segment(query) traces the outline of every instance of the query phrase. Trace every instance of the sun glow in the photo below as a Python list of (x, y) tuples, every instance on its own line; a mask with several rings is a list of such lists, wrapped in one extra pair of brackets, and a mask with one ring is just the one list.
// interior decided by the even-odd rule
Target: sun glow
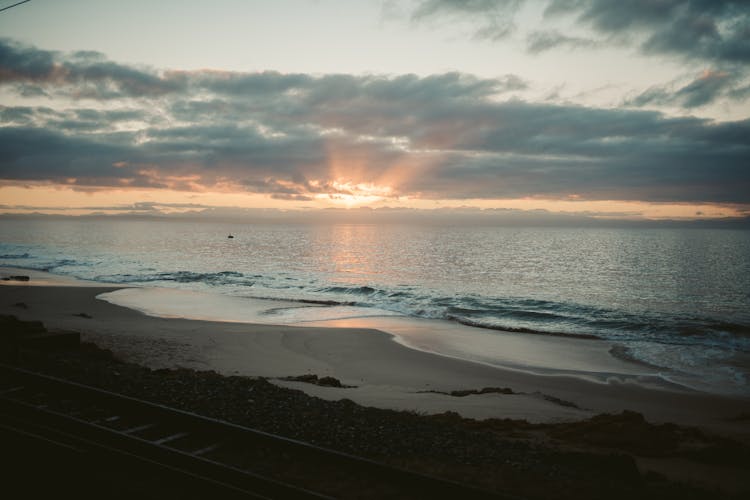
[(321, 193), (316, 195), (316, 199), (326, 199), (338, 204), (344, 205), (348, 207), (359, 206), (370, 203), (374, 203), (389, 198), (394, 198), (394, 193), (392, 188), (388, 186), (379, 186), (372, 183), (354, 183), (350, 181), (334, 181), (329, 184), (331, 191), (328, 193)]

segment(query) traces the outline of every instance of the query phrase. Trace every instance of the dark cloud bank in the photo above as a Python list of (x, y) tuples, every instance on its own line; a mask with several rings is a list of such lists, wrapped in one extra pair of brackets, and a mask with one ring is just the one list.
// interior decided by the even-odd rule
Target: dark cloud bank
[[(746, 63), (750, 61), (750, 6), (746, 0), (637, 0), (633, 1), (611, 0), (546, 0), (545, 18), (572, 17), (577, 25), (589, 28), (598, 38), (594, 40), (566, 36), (555, 31), (538, 31), (530, 35), (530, 50), (537, 52), (568, 45), (583, 46), (594, 44), (634, 44), (647, 53), (669, 53), (692, 59)], [(459, 16), (474, 20), (478, 30), (474, 35), (480, 38), (499, 39), (514, 29), (514, 17), (524, 4), (517, 0), (421, 0), (413, 7), (412, 20), (445, 16)], [(491, 32), (493, 25), (497, 26), (498, 33)]]
[[(641, 94), (625, 101), (628, 106), (675, 105), (690, 109), (708, 104), (718, 99), (743, 100), (750, 96), (748, 64), (750, 60), (750, 3), (746, 0), (546, 0), (543, 18), (550, 23), (526, 35), (526, 49), (532, 54), (556, 50), (581, 50), (611, 47), (631, 47), (646, 55), (676, 59), (703, 69), (708, 65), (708, 71), (694, 71), (692, 81), (685, 83), (669, 82), (654, 86)], [(473, 22), (475, 27), (474, 37), (490, 41), (502, 41), (515, 31), (515, 18), (523, 3), (513, 0), (420, 0), (413, 8), (412, 19), (461, 17)], [(587, 34), (583, 36), (561, 33), (552, 23), (563, 18), (572, 20), (574, 25)]]
[[(689, 202), (750, 203), (750, 120), (719, 123), (697, 118), (669, 118), (657, 112), (527, 103), (512, 96), (527, 84), (515, 74), (492, 80), (456, 73), (427, 76), (370, 76), (194, 71), (163, 71), (117, 64), (94, 52), (66, 54), (42, 50), (5, 40), (0, 42), (0, 89), (20, 95), (33, 95), (56, 106), (0, 106), (0, 179), (10, 182), (48, 181), (86, 188), (116, 186), (194, 189), (226, 187), (270, 194), (276, 198), (306, 201), (317, 193), (346, 192), (346, 188), (333, 184), (337, 177), (350, 177), (358, 182), (395, 182), (395, 195), (408, 194), (431, 198), (498, 198), (530, 196)], [(591, 10), (580, 14), (596, 25), (611, 23)], [(702, 89), (685, 90), (681, 99), (699, 103)], [(643, 100), (667, 99), (655, 90)]]

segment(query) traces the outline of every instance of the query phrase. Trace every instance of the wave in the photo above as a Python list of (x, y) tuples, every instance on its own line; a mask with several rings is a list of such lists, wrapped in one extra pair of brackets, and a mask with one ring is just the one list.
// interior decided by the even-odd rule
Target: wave
[(571, 333), (554, 331), (537, 330), (521, 327), (516, 327), (505, 325), (497, 325), (485, 323), (447, 314), (444, 318), (465, 325), (480, 328), (492, 330), (516, 333), (521, 333), (539, 335), (556, 336), (574, 338), (598, 340), (603, 340), (601, 336), (590, 334)]
[[(0, 258), (11, 259), (24, 259), (24, 267), (73, 275), (80, 278), (110, 283), (135, 284), (159, 284), (190, 287), (195, 284), (202, 284), (231, 295), (246, 295), (248, 290), (254, 296), (322, 306), (353, 306), (371, 308), (416, 317), (447, 320), (478, 328), (527, 334), (621, 341), (649, 339), (660, 343), (676, 345), (680, 344), (723, 345), (734, 350), (750, 352), (750, 324), (709, 317), (689, 317), (659, 312), (618, 310), (571, 302), (563, 302), (525, 297), (496, 297), (471, 293), (450, 295), (414, 285), (353, 284), (338, 282), (325, 282), (316, 278), (288, 273), (244, 273), (232, 270), (213, 272), (200, 272), (184, 270), (165, 271), (152, 267), (143, 267), (132, 272), (93, 274), (103, 264), (92, 259), (83, 262), (68, 258), (35, 257), (21, 249), (9, 248)], [(129, 262), (122, 262), (119, 269), (128, 269)]]
[[(333, 284), (321, 287), (298, 287), (297, 292), (303, 295), (283, 298), (306, 303), (330, 306), (342, 305), (377, 308), (410, 316), (453, 321), (469, 326), (498, 331), (588, 339), (605, 339), (623, 341), (649, 338), (654, 341), (674, 344), (682, 342), (713, 344), (723, 335), (746, 336), (750, 330), (747, 325), (703, 318), (684, 318), (656, 313), (632, 313), (582, 304), (557, 302), (530, 298), (503, 298), (482, 296), (474, 294), (447, 296), (433, 295), (429, 293), (417, 294), (412, 287), (408, 289), (358, 285)], [(692, 337), (681, 342), (687, 335)], [(749, 345), (738, 347), (750, 349)]]
[(750, 338), (750, 325), (746, 325), (742, 324), (723, 321), (714, 321), (710, 319), (694, 318), (694, 323), (678, 325), (677, 332), (680, 336), (687, 337), (704, 335), (708, 332), (717, 333), (725, 333), (740, 337)]
[(501, 313), (506, 316), (520, 319), (543, 322), (553, 322), (562, 320), (568, 317), (546, 311), (520, 310), (510, 309), (506, 307), (497, 308), (489, 307), (485, 309), (468, 309), (464, 307), (456, 306), (449, 306), (447, 309), (447, 314), (452, 316), (471, 315), (483, 315)]
[(297, 299), (296, 302), (307, 304), (319, 305), (330, 306), (353, 306), (357, 304), (354, 302), (345, 302), (333, 300), (326, 300), (320, 299), (322, 300), (310, 299)]
[(22, 254), (0, 254), (0, 259), (28, 259), (33, 257), (28, 253), (24, 253)]
[(151, 274), (122, 274), (100, 275), (96, 276), (93, 280), (114, 283), (142, 283), (165, 282), (188, 283), (202, 283), (218, 285), (223, 284), (237, 283), (252, 287), (255, 281), (251, 279), (247, 279), (243, 273), (232, 271), (224, 271), (213, 273), (200, 273), (188, 271), (178, 271), (176, 272), (163, 272)]
[(622, 342), (647, 339), (658, 343), (676, 345), (690, 344), (715, 345), (722, 344), (735, 350), (750, 352), (750, 342), (741, 341), (741, 337), (749, 337), (750, 326), (707, 318), (689, 318), (654, 312), (635, 313), (580, 304), (520, 298), (504, 298), (470, 295), (438, 296), (425, 291), (421, 294), (415, 293), (412, 287), (408, 290), (367, 285), (350, 286), (336, 284), (322, 287), (298, 287), (291, 293), (283, 293), (283, 299), (325, 306), (348, 306), (369, 307), (416, 317), (447, 320), (473, 327), (489, 330), (584, 339), (603, 339)]
[(45, 266), (40, 270), (47, 271), (51, 271), (55, 269), (60, 267), (69, 266), (79, 265), (88, 266), (92, 264), (81, 263), (73, 259), (65, 259), (60, 259), (52, 263)]
[(637, 357), (631, 348), (622, 344), (615, 344), (610, 348), (609, 353), (614, 357), (629, 362), (638, 364), (644, 367), (660, 371), (665, 371), (670, 370), (666, 367), (647, 362)]
[[(375, 288), (368, 286), (356, 286), (352, 287), (344, 286), (327, 286), (315, 290), (316, 292), (353, 295), (362, 295), (366, 296), (377, 295), (387, 296), (394, 292), (388, 290)], [(400, 297), (403, 292), (402, 292), (398, 292)]]

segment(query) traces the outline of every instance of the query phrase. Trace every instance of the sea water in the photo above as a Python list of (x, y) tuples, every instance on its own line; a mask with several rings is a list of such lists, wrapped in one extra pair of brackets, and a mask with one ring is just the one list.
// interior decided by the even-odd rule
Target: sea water
[(285, 300), (319, 307), (280, 309), (279, 322), (290, 323), (363, 316), (398, 315), (459, 323), (487, 331), (504, 330), (530, 335), (545, 334), (604, 338), (615, 343), (613, 354), (645, 363), (716, 392), (750, 395), (750, 231), (721, 229), (609, 228), (538, 228), (433, 225), (289, 223), (261, 224), (174, 220), (130, 220), (111, 218), (10, 219), (0, 219), (0, 265), (31, 268), (95, 281), (183, 289), (238, 297)]

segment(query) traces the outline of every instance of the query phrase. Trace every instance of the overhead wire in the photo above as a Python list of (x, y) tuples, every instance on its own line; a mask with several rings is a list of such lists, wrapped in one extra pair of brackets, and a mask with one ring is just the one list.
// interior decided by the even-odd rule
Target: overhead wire
[(24, 0), (11, 5), (6, 7), (0, 8), (0, 12), (4, 11), (17, 6), (28, 2), (32, 0)]

